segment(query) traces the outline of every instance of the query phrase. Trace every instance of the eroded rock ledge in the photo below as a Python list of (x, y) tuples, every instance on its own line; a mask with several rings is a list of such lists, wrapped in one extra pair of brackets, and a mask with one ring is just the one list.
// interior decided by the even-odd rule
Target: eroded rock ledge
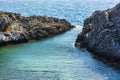
[(81, 33), (79, 34), (77, 39), (76, 42), (75, 46), (79, 47), (86, 48), (90, 51), (100, 56), (102, 56), (108, 59), (120, 61), (120, 3), (118, 4), (114, 7), (110, 9), (104, 10), (103, 11), (101, 10), (95, 11), (89, 18), (85, 19), (83, 28)]
[(0, 12), (0, 46), (2, 46), (8, 44), (20, 43), (29, 41), (30, 40), (36, 40), (47, 37), (53, 35), (61, 33), (66, 31), (74, 27), (73, 25), (72, 25), (64, 19), (59, 19), (51, 17), (43, 16), (34, 16), (26, 17), (22, 16), (19, 14), (7, 12)]

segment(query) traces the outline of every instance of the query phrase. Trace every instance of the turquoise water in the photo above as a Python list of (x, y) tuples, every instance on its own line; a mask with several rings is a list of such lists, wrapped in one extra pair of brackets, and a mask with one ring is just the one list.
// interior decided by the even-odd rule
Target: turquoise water
[(36, 15), (45, 15), (52, 16), (60, 18), (64, 18), (66, 19), (70, 22), (75, 25), (77, 25), (77, 27), (65, 33), (55, 36), (37, 41), (32, 41), (32, 42), (15, 45), (12, 45), (0, 48), (0, 80), (120, 80), (120, 71), (119, 67), (115, 68), (114, 67), (116, 66), (110, 66), (106, 63), (104, 63), (101, 61), (97, 59), (91, 54), (84, 49), (78, 49), (74, 47), (74, 43), (76, 39), (77, 35), (81, 30), (81, 27), (84, 19), (92, 14), (93, 11), (97, 9), (106, 9), (113, 6), (120, 1), (118, 0), (89, 0), (60, 0), (16, 0), (12, 1), (6, 0), (0, 0), (0, 10), (4, 11), (15, 12), (20, 13), (25, 16)]

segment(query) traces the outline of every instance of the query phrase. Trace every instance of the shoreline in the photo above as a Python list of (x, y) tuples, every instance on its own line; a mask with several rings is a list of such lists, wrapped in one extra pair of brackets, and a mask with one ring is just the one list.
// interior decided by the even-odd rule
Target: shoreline
[(64, 19), (59, 19), (54, 17), (42, 16), (34, 16), (26, 17), (22, 16), (19, 14), (8, 12), (2, 12), (1, 10), (0, 15), (0, 26), (1, 24), (0, 33), (0, 46), (4, 46), (8, 44), (12, 44), (23, 43), (27, 42), (31, 40), (37, 40), (51, 36), (65, 32), (75, 27), (76, 26), (71, 25), (69, 22)]
[(76, 40), (75, 46), (81, 48), (88, 48), (86, 49), (94, 54), (109, 60), (112, 61), (119, 62), (120, 60), (120, 40), (119, 36), (120, 28), (119, 30), (120, 24), (120, 14), (119, 16), (120, 10), (120, 3), (118, 3), (115, 7), (104, 10), (97, 10), (89, 17), (84, 20), (84, 24), (81, 34), (80, 32)]

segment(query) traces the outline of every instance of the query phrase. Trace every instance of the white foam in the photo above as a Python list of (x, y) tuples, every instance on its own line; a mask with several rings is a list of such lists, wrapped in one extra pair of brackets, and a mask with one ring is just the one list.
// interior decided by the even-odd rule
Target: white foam
[(81, 28), (82, 30), (83, 26), (77, 25), (76, 25), (75, 24), (76, 28)]
[(77, 25), (75, 25), (75, 29), (77, 29), (81, 31), (82, 31), (83, 26)]

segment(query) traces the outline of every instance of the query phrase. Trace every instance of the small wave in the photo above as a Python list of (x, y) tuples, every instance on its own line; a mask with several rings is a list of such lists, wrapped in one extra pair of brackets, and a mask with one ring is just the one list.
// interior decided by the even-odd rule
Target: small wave
[(75, 25), (75, 29), (80, 29), (78, 30), (82, 31), (83, 26), (77, 25)]
[(83, 27), (84, 26), (76, 25), (74, 26), (77, 28)]

